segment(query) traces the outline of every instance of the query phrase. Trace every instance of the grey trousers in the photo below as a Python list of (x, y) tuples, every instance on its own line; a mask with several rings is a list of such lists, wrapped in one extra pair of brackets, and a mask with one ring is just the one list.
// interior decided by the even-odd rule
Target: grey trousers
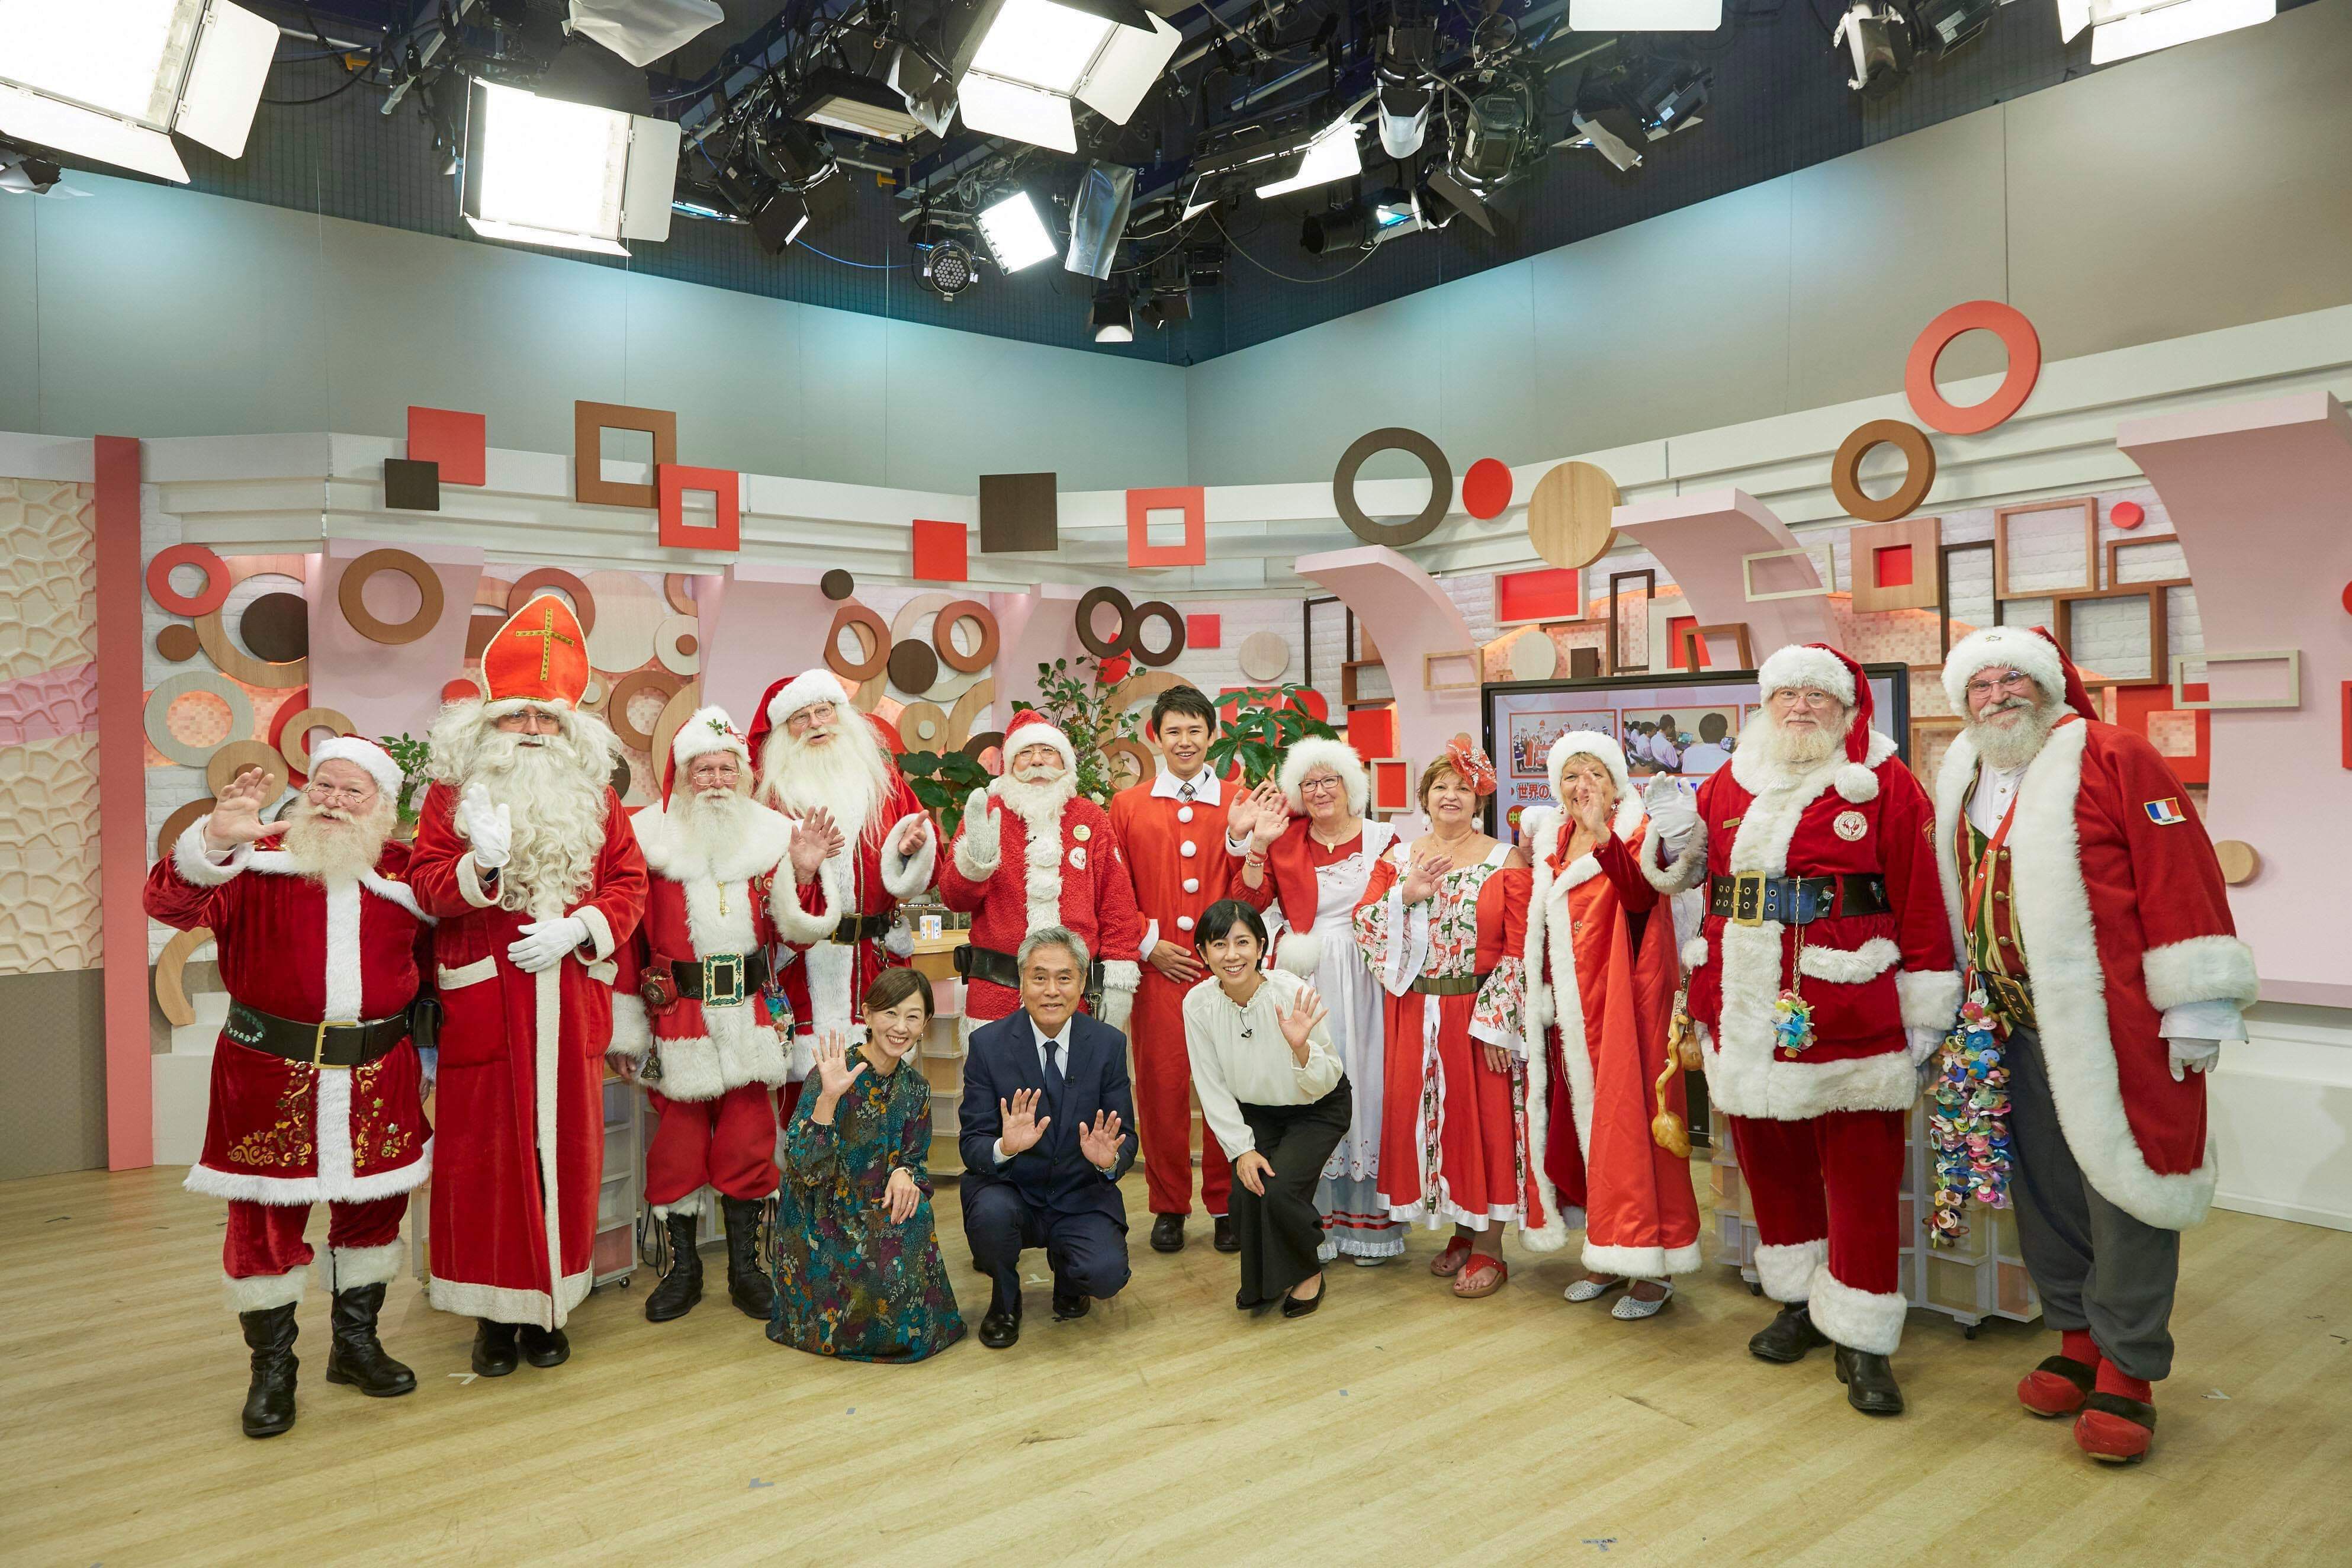
[(2178, 1278), (2179, 1232), (2149, 1225), (2110, 1203), (2083, 1175), (2060, 1124), (2037, 1032), (2020, 1027), (2006, 1043), (2013, 1163), (2012, 1191), (2023, 1257), (2041, 1298), (2045, 1321), (2059, 1331), (2088, 1329), (2105, 1358), (2128, 1376), (2152, 1382), (2168, 1376), (2174, 1347), (2168, 1325)]

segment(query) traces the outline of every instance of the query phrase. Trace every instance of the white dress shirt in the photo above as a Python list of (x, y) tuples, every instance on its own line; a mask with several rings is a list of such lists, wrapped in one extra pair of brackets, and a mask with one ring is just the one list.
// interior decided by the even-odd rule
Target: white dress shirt
[(1204, 1120), (1230, 1159), (1255, 1150), (1254, 1136), (1241, 1112), (1240, 1105), (1307, 1105), (1327, 1097), (1339, 1084), (1344, 1069), (1330, 1040), (1327, 1019), (1310, 1030), (1307, 1061), (1300, 1066), (1280, 1027), (1280, 1016), (1289, 1011), (1308, 982), (1284, 970), (1266, 973), (1247, 1005), (1236, 1005), (1213, 977), (1202, 981), (1186, 994), (1184, 1010), (1188, 1052)]

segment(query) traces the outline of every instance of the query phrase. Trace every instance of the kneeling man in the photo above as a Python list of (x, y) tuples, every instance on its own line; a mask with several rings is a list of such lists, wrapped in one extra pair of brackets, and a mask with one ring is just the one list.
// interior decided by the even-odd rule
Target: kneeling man
[(1050, 925), (1030, 932), (1018, 946), (1021, 1009), (974, 1031), (971, 1037), (961, 1110), (963, 1223), (975, 1261), (993, 1279), (993, 1294), (978, 1337), (988, 1348), (1007, 1348), (1018, 1339), (1022, 1311), (1019, 1258), (1023, 1248), (1044, 1247), (1052, 1273), (1055, 1318), (1083, 1317), (1091, 1299), (1114, 1297), (1129, 1279), (1124, 1200), (1118, 1184), (1132, 1163), (1136, 1149), (1126, 1040), (1118, 1031), (1077, 1011), (1089, 959), (1082, 940), (1065, 928)]

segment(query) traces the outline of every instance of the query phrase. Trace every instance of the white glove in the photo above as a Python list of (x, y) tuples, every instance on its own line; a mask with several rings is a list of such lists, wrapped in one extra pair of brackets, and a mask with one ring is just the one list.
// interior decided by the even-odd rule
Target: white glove
[(2221, 1042), (2214, 1040), (2179, 1038), (2168, 1038), (2171, 1078), (2177, 1082), (2184, 1081), (2186, 1072), (2209, 1073), (2218, 1060)]
[(1650, 820), (1651, 829), (1670, 858), (1680, 858), (1699, 837), (1703, 827), (1696, 808), (1671, 778), (1660, 774), (1644, 789), (1643, 805)]
[(502, 804), (493, 808), (487, 793), (478, 784), (468, 787), (459, 803), (460, 828), (472, 844), (472, 853), (478, 869), (492, 870), (502, 867), (509, 857), (512, 837), (509, 806)]
[(974, 862), (993, 865), (1001, 856), (1001, 835), (999, 824), (988, 808), (988, 797), (985, 789), (974, 789), (968, 797), (961, 823), (962, 838), (966, 855)]
[(551, 920), (529, 922), (520, 927), (521, 937), (509, 947), (508, 959), (525, 973), (535, 973), (557, 964), (565, 955), (588, 942), (590, 935), (586, 923), (576, 916), (564, 916)]

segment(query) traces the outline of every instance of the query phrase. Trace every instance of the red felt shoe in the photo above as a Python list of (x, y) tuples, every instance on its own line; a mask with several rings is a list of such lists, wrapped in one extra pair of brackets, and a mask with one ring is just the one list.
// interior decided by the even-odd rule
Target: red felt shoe
[(2037, 1416), (2053, 1418), (2078, 1414), (2095, 1385), (2096, 1367), (2062, 1354), (2047, 1358), (2017, 1384), (2017, 1396), (2025, 1409)]
[(2151, 1445), (2157, 1412), (2151, 1404), (2105, 1392), (2095, 1392), (2086, 1396), (2074, 1429), (2076, 1443), (2092, 1458), (2107, 1464), (2140, 1463)]

